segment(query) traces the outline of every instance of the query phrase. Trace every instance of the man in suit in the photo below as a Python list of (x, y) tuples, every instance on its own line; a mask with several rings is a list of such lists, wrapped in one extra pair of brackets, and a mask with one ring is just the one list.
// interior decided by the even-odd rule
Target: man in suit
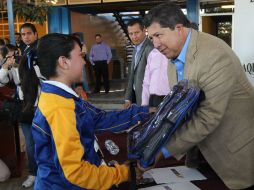
[[(33, 186), (34, 183), (37, 175), (37, 164), (34, 157), (35, 153), (35, 145), (33, 140), (32, 135), (31, 129), (32, 121), (27, 121), (32, 119), (33, 117), (33, 112), (28, 113), (30, 114), (23, 114), (20, 117), (20, 125), (24, 134), (26, 143), (26, 148), (28, 159), (28, 164), (29, 174), (26, 180), (22, 183), (22, 187), (28, 188), (29, 187)], [(26, 46), (22, 51), (22, 55), (24, 56), (30, 52), (32, 50), (37, 49), (38, 37), (37, 29), (36, 28), (34, 24), (30, 23), (23, 23), (25, 24), (21, 25), (20, 31), (22, 39), (22, 40)], [(19, 98), (22, 102), (24, 99), (20, 84), (19, 86), (18, 84), (17, 89), (20, 89), (18, 100)], [(18, 76), (20, 77), (22, 81), (23, 76)], [(29, 115), (29, 117), (21, 117), (23, 116), (27, 116)]]
[(205, 99), (200, 104), (196, 112), (191, 119), (183, 124), (161, 150), (161, 153), (157, 156), (156, 161), (163, 157), (178, 156), (184, 154), (193, 147), (197, 145), (206, 160), (229, 189), (236, 189), (253, 188), (254, 182), (254, 89), (248, 80), (245, 74), (238, 58), (229, 46), (223, 41), (214, 36), (191, 29), (190, 24), (186, 17), (178, 6), (170, 2), (166, 2), (153, 8), (148, 14), (145, 19), (145, 24), (148, 30), (148, 34), (152, 39), (154, 46), (168, 58), (171, 62), (168, 68), (168, 74), (170, 86), (176, 84), (177, 80), (187, 79), (193, 81), (204, 91)]
[(147, 58), (152, 49), (154, 48), (151, 41), (146, 37), (146, 30), (142, 21), (138, 19), (134, 19), (129, 21), (128, 26), (128, 33), (131, 40), (135, 47), (132, 57), (132, 62), (130, 66), (129, 67), (129, 75), (128, 84), (125, 95), (125, 101), (124, 108), (128, 108), (131, 104), (132, 103), (136, 103), (137, 105), (141, 105), (142, 87), (144, 76), (146, 66), (147, 62)]
[(24, 41), (25, 47), (22, 51), (22, 55), (26, 54), (27, 53), (32, 49), (37, 48), (38, 39), (38, 35), (37, 30), (34, 24), (30, 23), (23, 23), (25, 24), (21, 25), (20, 31), (22, 39), (23, 43)]
[(19, 51), (20, 54), (20, 56), (26, 47), (25, 43), (22, 41), (21, 34), (19, 33), (15, 33), (15, 44)]

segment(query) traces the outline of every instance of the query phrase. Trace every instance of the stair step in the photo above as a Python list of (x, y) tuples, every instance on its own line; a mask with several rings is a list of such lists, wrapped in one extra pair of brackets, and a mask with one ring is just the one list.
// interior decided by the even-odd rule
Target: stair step
[(123, 104), (98, 104), (97, 103), (93, 104), (93, 105), (98, 108), (106, 111), (119, 110), (123, 109)]
[(92, 94), (88, 96), (88, 101), (93, 104), (123, 104), (124, 102), (124, 92), (116, 92), (105, 94), (103, 91), (102, 93), (96, 94)]
[(92, 104), (123, 104), (124, 103), (123, 98), (121, 99), (112, 99), (108, 98), (110, 99), (89, 99), (89, 102)]

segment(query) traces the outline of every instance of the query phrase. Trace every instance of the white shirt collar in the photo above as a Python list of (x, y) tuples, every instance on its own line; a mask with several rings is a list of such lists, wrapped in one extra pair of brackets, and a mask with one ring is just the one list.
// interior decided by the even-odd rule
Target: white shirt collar
[(65, 84), (57, 81), (48, 80), (46, 81), (42, 81), (45, 83), (53, 85), (58, 87), (66, 91), (71, 94), (72, 94), (77, 97), (79, 97), (74, 90), (69, 87)]

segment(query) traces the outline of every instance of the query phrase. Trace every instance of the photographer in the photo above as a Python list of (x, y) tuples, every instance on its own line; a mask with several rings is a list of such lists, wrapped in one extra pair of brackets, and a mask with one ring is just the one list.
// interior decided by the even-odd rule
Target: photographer
[[(22, 187), (27, 188), (33, 186), (37, 173), (37, 165), (35, 161), (34, 154), (34, 144), (31, 132), (31, 125), (34, 113), (34, 110), (24, 111), (22, 109), (23, 102), (24, 96), (21, 88), (20, 81), (20, 76), (18, 72), (19, 68), (18, 69), (21, 56), (16, 52), (18, 52), (15, 46), (11, 45), (6, 45), (8, 52), (6, 56), (6, 59), (0, 70), (0, 86), (4, 86), (8, 83), (13, 79), (16, 86), (16, 91), (14, 99), (8, 107), (11, 111), (12, 119), (19, 122), (20, 127), (21, 126), (23, 133), (25, 137), (26, 147), (26, 151), (28, 159), (28, 166), (29, 174), (26, 180), (22, 183)], [(24, 23), (21, 27), (22, 38), (24, 38), (24, 42), (26, 42), (27, 47), (23, 54), (27, 54), (29, 51), (37, 46), (37, 32), (34, 32), (35, 26), (29, 23)], [(32, 28), (29, 26), (33, 26)]]
[(7, 53), (5, 59), (3, 62), (2, 68), (0, 70), (0, 87), (4, 86), (8, 83), (13, 79), (14, 82), (17, 87), (19, 93), (20, 90), (20, 86), (19, 85), (20, 83), (18, 75), (18, 61), (19, 55), (16, 54), (17, 49), (16, 48), (16, 47), (10, 44), (9, 44), (5, 47), (7, 51)]

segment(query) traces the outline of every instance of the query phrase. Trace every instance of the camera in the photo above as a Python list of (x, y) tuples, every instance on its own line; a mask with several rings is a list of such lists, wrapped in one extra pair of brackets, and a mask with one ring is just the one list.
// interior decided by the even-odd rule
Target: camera
[(16, 62), (14, 63), (19, 64), (22, 56), (21, 55), (19, 51), (20, 50), (15, 50), (14, 52), (14, 56), (13, 54), (15, 61)]

